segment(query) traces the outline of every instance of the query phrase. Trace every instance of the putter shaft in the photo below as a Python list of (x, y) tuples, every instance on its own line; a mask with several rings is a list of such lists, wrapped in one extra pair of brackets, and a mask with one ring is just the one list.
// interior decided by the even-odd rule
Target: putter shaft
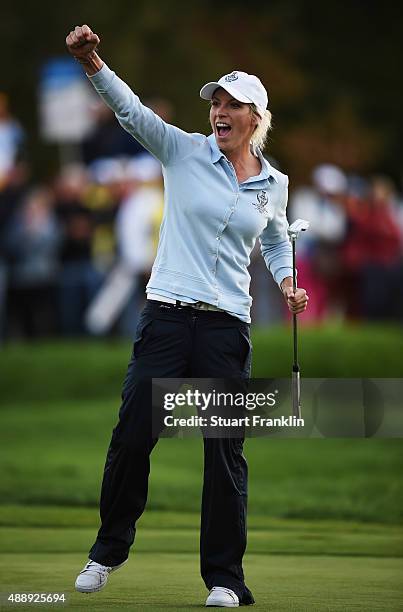
[[(297, 315), (293, 313), (293, 357), (292, 380), (292, 403), (293, 415), (298, 418), (301, 418), (300, 384), (300, 371), (298, 359), (298, 334)], [(291, 237), (292, 247), (293, 271), (293, 290), (295, 294), (297, 288), (296, 271), (296, 237)]]
[[(293, 346), (294, 358), (292, 370), (292, 401), (293, 415), (301, 419), (300, 381), (300, 371), (298, 359), (298, 347), (297, 324), (297, 318), (296, 314), (293, 314)], [(293, 290), (295, 294), (297, 288), (296, 269), (296, 241), (301, 232), (306, 231), (309, 227), (309, 222), (302, 219), (298, 219), (290, 225), (287, 231), (289, 237), (292, 245), (293, 282)]]

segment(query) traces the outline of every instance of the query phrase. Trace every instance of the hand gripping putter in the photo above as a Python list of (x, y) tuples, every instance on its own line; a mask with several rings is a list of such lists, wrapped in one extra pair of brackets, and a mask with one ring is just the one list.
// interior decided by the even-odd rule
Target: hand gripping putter
[[(300, 384), (300, 369), (298, 359), (297, 317), (297, 315), (293, 313), (293, 341), (294, 359), (292, 369), (292, 401), (293, 415), (298, 418), (301, 418)], [(298, 219), (288, 227), (288, 233), (292, 246), (293, 276), (293, 291), (295, 292), (297, 287), (296, 274), (296, 242), (299, 236), (300, 232), (307, 230), (309, 227), (309, 222), (301, 219)]]

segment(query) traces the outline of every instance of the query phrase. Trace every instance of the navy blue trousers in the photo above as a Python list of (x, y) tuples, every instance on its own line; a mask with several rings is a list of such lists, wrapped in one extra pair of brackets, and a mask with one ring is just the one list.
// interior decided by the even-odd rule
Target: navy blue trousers
[[(119, 420), (113, 432), (105, 464), (100, 503), (101, 526), (96, 540), (89, 553), (90, 558), (104, 565), (111, 566), (122, 563), (127, 557), (135, 536), (136, 524), (146, 505), (150, 467), (150, 455), (158, 439), (152, 426), (152, 395), (151, 378), (248, 378), (250, 374), (251, 348), (249, 333), (249, 325), (226, 313), (213, 311), (203, 311), (149, 300), (140, 317), (132, 354), (123, 387)], [(214, 586), (222, 586), (233, 589), (244, 604), (253, 603), (253, 597), (244, 582), (242, 560), (246, 545), (247, 465), (243, 452), (243, 438), (204, 438), (204, 477), (202, 499), (200, 545), (201, 575), (208, 589)]]

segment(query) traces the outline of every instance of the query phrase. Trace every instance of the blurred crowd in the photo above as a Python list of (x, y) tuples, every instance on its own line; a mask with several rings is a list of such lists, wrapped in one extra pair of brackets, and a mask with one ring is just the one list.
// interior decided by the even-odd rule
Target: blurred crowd
[(306, 288), (310, 296), (309, 309), (300, 317), (305, 321), (321, 321), (329, 316), (355, 321), (403, 321), (403, 201), (391, 179), (385, 176), (375, 175), (368, 178), (355, 175), (347, 175), (338, 167), (326, 163), (314, 169), (310, 186), (297, 189), (290, 195), (290, 221), (300, 217), (310, 220), (310, 229), (302, 235), (298, 247), (298, 264), (300, 284)]
[[(54, 336), (115, 335), (132, 338), (145, 297), (145, 287), (155, 254), (163, 208), (163, 185), (160, 164), (119, 127), (112, 113), (101, 102), (94, 110), (96, 117), (93, 130), (80, 147), (79, 162), (65, 164), (53, 179), (44, 184), (34, 181), (24, 154), (25, 132), (9, 110), (7, 97), (0, 93), (0, 340)], [(289, 222), (301, 217), (310, 221), (310, 228), (298, 242), (298, 282), (310, 295), (309, 307), (300, 320), (313, 323), (332, 318), (360, 321), (403, 320), (403, 202), (391, 179), (384, 176), (349, 176), (336, 166), (324, 164), (314, 169), (310, 184), (291, 191), (288, 210)], [(257, 244), (251, 259), (252, 321), (261, 325), (283, 321), (288, 315), (282, 297), (266, 269)], [(155, 100), (149, 103), (163, 119), (170, 120), (170, 107), (164, 100)]]

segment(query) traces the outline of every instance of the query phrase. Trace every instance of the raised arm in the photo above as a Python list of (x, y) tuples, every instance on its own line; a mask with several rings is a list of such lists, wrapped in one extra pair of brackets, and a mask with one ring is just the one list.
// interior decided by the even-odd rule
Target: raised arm
[(199, 135), (189, 134), (180, 129), (165, 122), (149, 108), (142, 104), (138, 97), (125, 82), (120, 79), (102, 60), (96, 51), (100, 41), (99, 36), (92, 31), (87, 24), (73, 29), (65, 40), (69, 52), (82, 65), (92, 84), (105, 102), (114, 112), (121, 126), (140, 142), (147, 149), (166, 166), (176, 162), (191, 154), (195, 147), (200, 146), (203, 137)]

